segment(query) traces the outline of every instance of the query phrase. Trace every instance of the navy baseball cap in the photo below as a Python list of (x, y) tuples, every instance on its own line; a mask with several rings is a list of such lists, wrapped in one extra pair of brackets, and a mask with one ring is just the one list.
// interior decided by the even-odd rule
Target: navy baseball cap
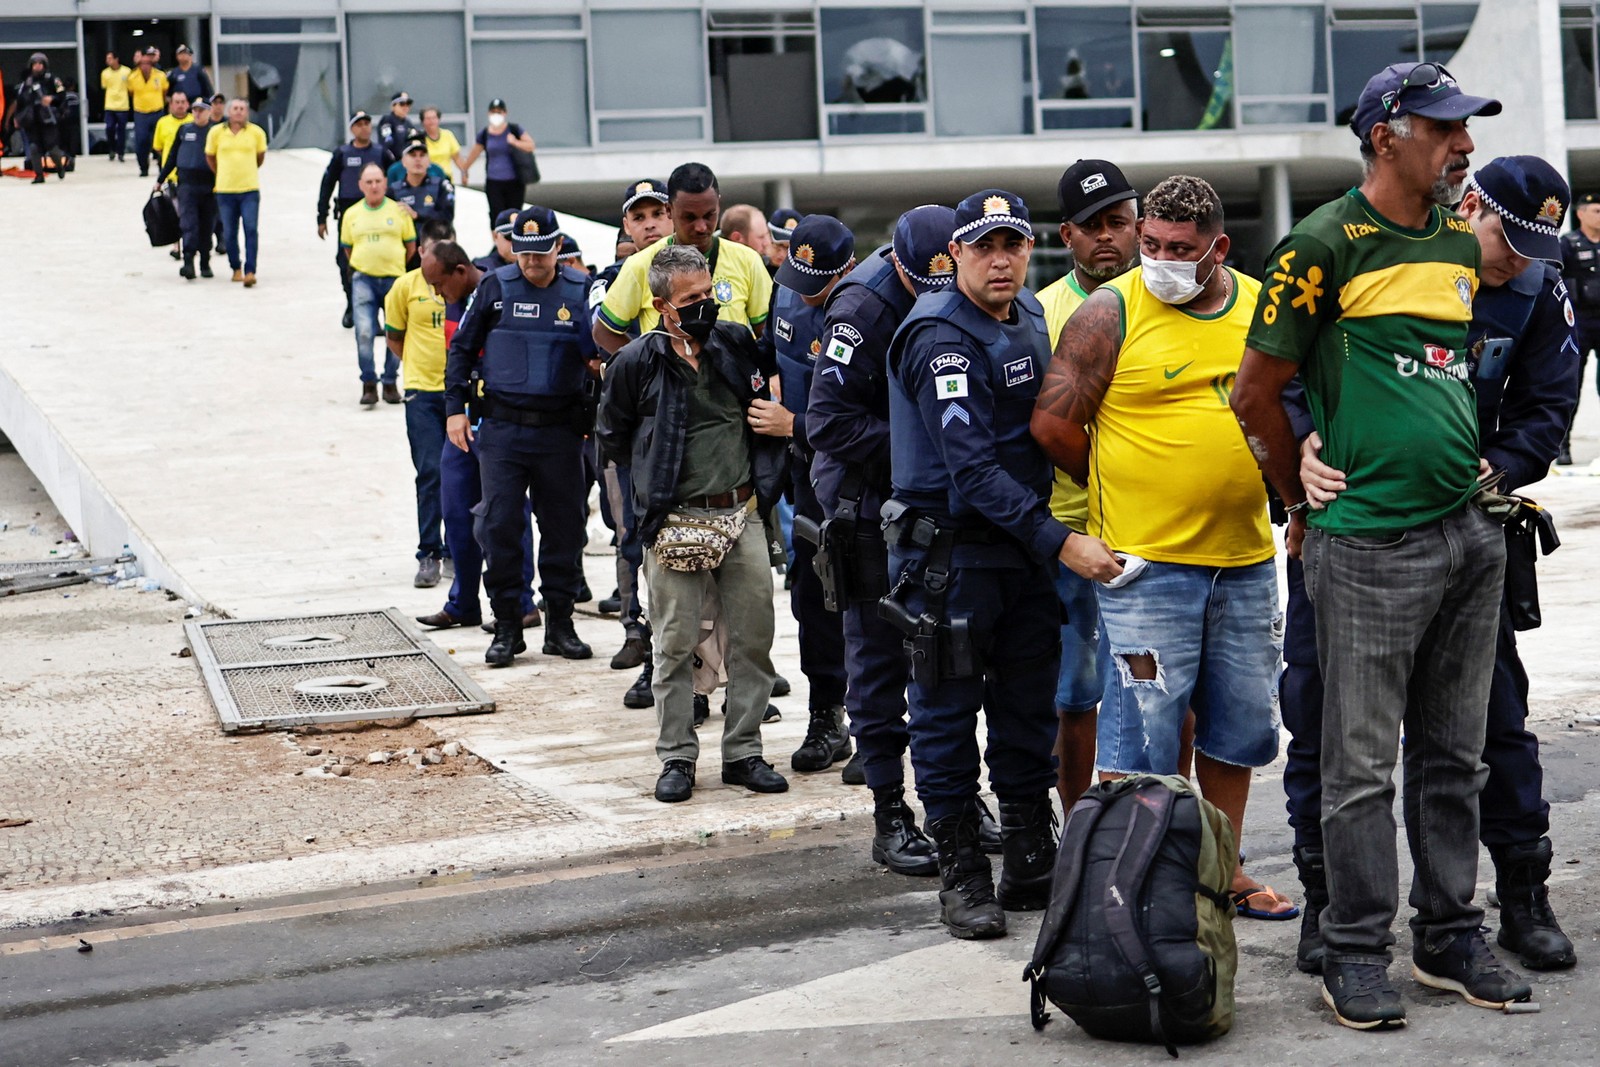
[(490, 101), (487, 108), (488, 111), (507, 111), (507, 106), (505, 100), (497, 97)]
[(1468, 184), (1501, 219), (1506, 239), (1514, 251), (1525, 258), (1561, 263), (1563, 258), (1559, 229), (1571, 200), (1570, 188), (1560, 174), (1545, 160), (1534, 156), (1508, 156), (1494, 159), (1473, 174)]
[(1027, 208), (1021, 197), (1002, 189), (985, 189), (962, 200), (955, 209), (955, 227), (951, 239), (971, 244), (994, 229), (1007, 228), (1016, 230), (1026, 238), (1033, 239), (1033, 233)]
[(394, 94), (391, 98), (391, 104), (410, 104), (414, 103), (413, 98), (405, 91), (401, 91)]
[(666, 183), (652, 178), (631, 183), (625, 188), (622, 209), (623, 215), (640, 199), (653, 199), (664, 205), (669, 202), (669, 195)]
[(514, 252), (549, 253), (563, 237), (554, 212), (548, 208), (535, 205), (523, 209), (517, 213), (512, 225), (511, 239)]
[(511, 234), (513, 226), (517, 213), (516, 209), (504, 209), (495, 217), (493, 231), (497, 234), (507, 236)]
[(563, 235), (564, 241), (558, 257), (558, 261), (576, 260), (581, 264), (582, 253), (577, 242), (569, 235)]
[(358, 123), (363, 122), (372, 122), (372, 116), (364, 110), (359, 110), (350, 117), (347, 127), (352, 127)]
[(1064, 172), (1058, 184), (1058, 200), (1063, 221), (1078, 225), (1083, 223), (1103, 209), (1115, 203), (1136, 198), (1137, 193), (1116, 165), (1107, 161), (1090, 159), (1077, 161)]
[(407, 142), (403, 150), (402, 155), (406, 155), (416, 152), (421, 152), (426, 155), (428, 151), (428, 146), (425, 140), (421, 138), (413, 138)]
[(1461, 120), (1477, 115), (1492, 116), (1501, 113), (1502, 105), (1498, 100), (1468, 95), (1462, 92), (1455, 78), (1441, 65), (1433, 63), (1407, 63), (1389, 65), (1369, 80), (1361, 93), (1349, 125), (1358, 138), (1365, 140), (1374, 125), (1409, 114), (1447, 121)]
[(956, 213), (945, 205), (923, 205), (902, 214), (896, 224), (891, 246), (896, 259), (918, 295), (941, 289), (953, 281), (956, 267), (948, 249), (955, 227)]
[(790, 230), (806, 216), (792, 208), (781, 208), (774, 212), (769, 220), (769, 227)]
[(854, 256), (854, 235), (839, 220), (831, 216), (815, 214), (806, 217), (796, 225), (791, 236), (789, 250), (774, 277), (775, 283), (791, 290), (804, 297), (817, 297), (834, 277), (847, 268)]

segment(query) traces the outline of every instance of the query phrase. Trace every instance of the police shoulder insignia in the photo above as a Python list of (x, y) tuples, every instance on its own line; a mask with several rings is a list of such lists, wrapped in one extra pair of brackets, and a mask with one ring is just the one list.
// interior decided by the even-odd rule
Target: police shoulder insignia
[(934, 377), (936, 399), (945, 400), (968, 397), (968, 379), (966, 373), (953, 373)]
[(556, 316), (559, 321), (565, 322), (570, 320), (572, 316), (565, 304), (562, 304), (557, 311)]
[(941, 372), (958, 371), (964, 373), (970, 369), (970, 361), (966, 356), (953, 352), (937, 355), (930, 365), (930, 369), (936, 374)]
[(989, 196), (983, 202), (983, 211), (985, 215), (1009, 215), (1011, 211), (1011, 206), (1006, 198), (999, 196)]

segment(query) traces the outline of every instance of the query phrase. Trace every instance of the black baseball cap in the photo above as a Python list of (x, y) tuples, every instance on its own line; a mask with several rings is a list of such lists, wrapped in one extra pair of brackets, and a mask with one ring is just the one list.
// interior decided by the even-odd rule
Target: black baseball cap
[(804, 297), (816, 297), (826, 288), (832, 279), (848, 267), (854, 255), (854, 235), (837, 218), (814, 213), (795, 225), (788, 252), (774, 277), (774, 282)]
[(640, 199), (653, 199), (664, 205), (670, 201), (666, 183), (652, 178), (638, 180), (625, 187), (621, 211), (625, 214)]
[(955, 227), (951, 238), (966, 243), (973, 243), (994, 229), (1009, 228), (1016, 230), (1029, 240), (1034, 237), (1027, 207), (1021, 197), (1002, 189), (990, 188), (971, 195), (960, 202), (955, 209)]
[(360, 122), (372, 122), (372, 116), (364, 110), (359, 110), (350, 117), (347, 127), (351, 127)]
[(192, 49), (185, 43), (180, 43), (175, 50), (175, 54), (193, 54)]
[(1076, 225), (1084, 222), (1106, 207), (1116, 203), (1137, 198), (1137, 193), (1116, 165), (1104, 160), (1080, 159), (1064, 172), (1058, 184), (1058, 201), (1061, 211), (1062, 220)]
[(508, 237), (512, 232), (513, 224), (517, 214), (517, 209), (504, 209), (496, 215), (492, 232)]
[(1478, 115), (1491, 116), (1501, 113), (1502, 105), (1499, 100), (1468, 95), (1462, 92), (1455, 78), (1440, 64), (1407, 62), (1388, 66), (1370, 79), (1362, 91), (1350, 122), (1352, 132), (1365, 141), (1374, 125), (1409, 114), (1447, 121), (1459, 120)]
[(905, 212), (897, 221), (892, 240), (892, 249), (896, 259), (918, 295), (944, 288), (954, 280), (955, 263), (948, 249), (955, 226), (955, 212), (945, 205), (923, 205)]
[(1474, 173), (1469, 180), (1469, 188), (1477, 192), (1487, 205), (1500, 216), (1505, 237), (1513, 250), (1525, 258), (1562, 263), (1560, 225), (1567, 211), (1571, 196), (1568, 184), (1549, 162), (1534, 156), (1497, 157)]
[(492, 98), (487, 107), (487, 111), (507, 111), (507, 106), (506, 101), (502, 98)]
[(554, 212), (546, 207), (533, 205), (518, 212), (512, 224), (511, 239), (514, 252), (548, 253), (560, 242), (563, 236)]
[(402, 156), (416, 152), (421, 152), (427, 155), (428, 149), (426, 141), (421, 138), (413, 138), (408, 140), (402, 152)]

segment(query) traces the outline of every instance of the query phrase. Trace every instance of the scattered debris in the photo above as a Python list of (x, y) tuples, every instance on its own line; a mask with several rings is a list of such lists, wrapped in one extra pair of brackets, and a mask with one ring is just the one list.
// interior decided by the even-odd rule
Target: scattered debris
[(392, 757), (390, 753), (381, 751), (375, 751), (367, 754), (366, 761), (369, 764), (380, 764), (387, 763)]
[(93, 945), (81, 938), (79, 938), (79, 944), (76, 951), (80, 953), (89, 953), (93, 951)]
[(186, 646), (171, 654), (174, 656), (180, 658), (191, 658), (193, 654), (191, 649)]
[(11, 817), (0, 818), (0, 829), (13, 828), (28, 825), (33, 821), (29, 818)]

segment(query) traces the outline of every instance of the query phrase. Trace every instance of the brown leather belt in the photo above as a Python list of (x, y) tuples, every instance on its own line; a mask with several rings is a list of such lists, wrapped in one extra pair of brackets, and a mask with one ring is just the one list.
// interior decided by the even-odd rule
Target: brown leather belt
[(714, 509), (731, 508), (748, 501), (754, 491), (750, 483), (725, 493), (684, 499), (678, 502), (678, 507), (701, 509)]

